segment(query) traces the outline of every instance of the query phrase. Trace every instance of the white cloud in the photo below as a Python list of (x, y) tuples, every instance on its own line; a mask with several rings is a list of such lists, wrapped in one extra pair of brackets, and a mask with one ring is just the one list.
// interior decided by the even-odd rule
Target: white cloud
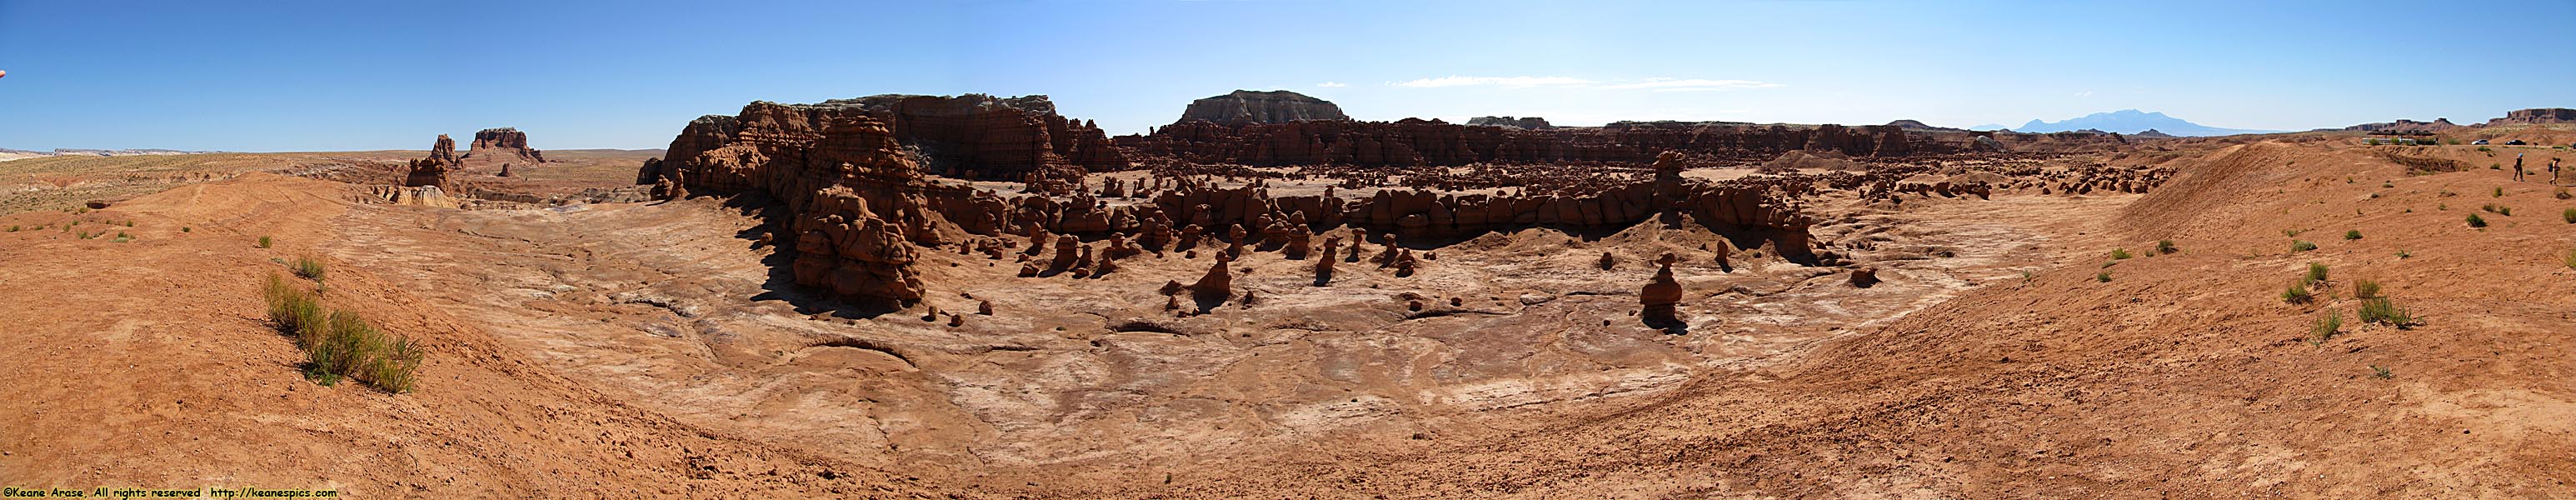
[(1333, 88), (1347, 87), (1347, 84), (1342, 83), (1335, 81), (1328, 81), (1318, 84), (1319, 87)]
[(1426, 78), (1397, 83), (1393, 85), (1408, 87), (1499, 86), (1514, 88), (1523, 88), (1539, 86), (1577, 86), (1591, 84), (1591, 80), (1567, 77), (1531, 77), (1527, 76), (1505, 77), (1482, 77), (1448, 76), (1437, 78)]
[(1651, 78), (1631, 83), (1604, 82), (1580, 78), (1555, 76), (1551, 77), (1518, 76), (1510, 77), (1484, 77), (1449, 76), (1390, 83), (1395, 86), (1425, 88), (1483, 86), (1514, 88), (1549, 87), (1606, 90), (1644, 90), (1661, 92), (1714, 91), (1784, 87), (1784, 84), (1749, 80)]
[(2091, 97), (2095, 92), (2088, 90), (2086, 91), (2075, 94), (2076, 97)]
[(1651, 78), (1642, 82), (1636, 83), (1605, 85), (1597, 87), (1604, 89), (1646, 89), (1658, 91), (1715, 91), (1758, 88), (1777, 88), (1785, 85), (1775, 83), (1747, 80), (1678, 79), (1662, 78)]

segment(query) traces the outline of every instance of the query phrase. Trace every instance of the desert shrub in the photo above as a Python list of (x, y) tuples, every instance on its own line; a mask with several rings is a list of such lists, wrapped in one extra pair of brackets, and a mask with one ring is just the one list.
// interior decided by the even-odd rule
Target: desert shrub
[(2364, 299), (2357, 316), (2360, 321), (2367, 323), (2379, 323), (2403, 329), (2415, 324), (2416, 320), (2407, 310), (2394, 304), (2390, 298), (2382, 296)]
[(323, 263), (308, 256), (299, 256), (289, 265), (295, 274), (301, 277), (318, 281), (323, 279), (326, 269)]
[(2326, 281), (2328, 274), (2328, 267), (2322, 264), (2312, 262), (2308, 263), (2306, 273), (2303, 278), (2305, 283), (2311, 283)]
[(2393, 372), (2389, 368), (2378, 365), (2367, 365), (2373, 372), (2372, 377), (2376, 379), (2385, 380), (2393, 378)]
[(2157, 241), (2156, 252), (2163, 254), (2177, 253), (2177, 249), (2171, 240), (2167, 239)]
[(2292, 243), (2291, 248), (2293, 252), (2309, 251), (2318, 248), (2312, 243), (2301, 240), (2294, 240)]
[(424, 355), (408, 337), (395, 337), (384, 344), (385, 348), (367, 362), (361, 369), (361, 377), (373, 385), (393, 393), (410, 392), (414, 384), (414, 373)]
[(2491, 147), (2487, 146), (2480, 146), (2475, 150), (2482, 152), (2490, 152), (2492, 151)]
[(2356, 229), (2354, 230), (2349, 230), (2344, 234), (2344, 239), (2349, 240), (2357, 240), (2362, 238), (2361, 233)]
[(2562, 211), (2562, 219), (2566, 222), (2572, 224), (2576, 224), (2576, 208), (2567, 208)]
[(317, 343), (307, 349), (308, 361), (305, 367), (307, 376), (324, 385), (331, 385), (344, 376), (357, 375), (362, 367), (383, 348), (382, 334), (356, 314), (345, 310), (337, 310), (330, 313), (324, 337)]
[(2378, 297), (2381, 286), (2376, 281), (2367, 279), (2355, 280), (2354, 287), (2354, 297), (2364, 299)]
[(2111, 276), (2108, 271), (2104, 271), (2097, 274), (2097, 282), (2107, 282), (2111, 281)]
[(2488, 223), (2483, 218), (2478, 215), (2473, 213), (2466, 216), (2466, 221), (2469, 226), (2475, 228), (2480, 228), (2487, 227)]
[(183, 226), (182, 228), (182, 232), (184, 233), (188, 233), (192, 232), (192, 227)]
[(409, 338), (388, 334), (372, 326), (356, 313), (348, 310), (326, 310), (317, 294), (306, 290), (279, 274), (270, 273), (262, 287), (271, 322), (281, 331), (296, 336), (298, 347), (306, 351), (307, 361), (302, 368), (307, 377), (322, 385), (333, 385), (345, 378), (352, 378), (394, 393), (409, 392), (414, 384), (414, 373), (424, 354)]
[(2312, 302), (2314, 298), (2313, 294), (2309, 291), (2305, 282), (2301, 281), (2295, 281), (2281, 294), (2281, 298), (2286, 302), (2293, 304), (2306, 304)]
[(257, 240), (257, 248), (272, 248), (272, 241), (270, 236), (264, 236), (259, 237)]
[(2492, 197), (2499, 198), (2504, 195), (2504, 190), (2500, 187), (2493, 188)]
[(124, 232), (121, 231), (117, 233), (117, 237), (109, 241), (116, 243), (126, 243), (134, 240), (135, 238)]
[(2568, 267), (2572, 269), (2576, 269), (2576, 250), (2569, 250), (2566, 255), (2563, 263)]
[(2123, 260), (2132, 258), (2133, 256), (2124, 249), (2115, 249), (2110, 254), (2111, 257), (2116, 260)]
[(2402, 259), (2411, 258), (2412, 254), (2408, 251), (2403, 249), (2399, 249), (2395, 254), (2398, 258)]
[(2326, 316), (2320, 317), (2312, 327), (2311, 333), (2313, 338), (2312, 342), (2320, 344), (2330, 339), (2338, 333), (2342, 324), (2342, 318), (2339, 312), (2328, 310)]
[(300, 347), (310, 347), (321, 339), (327, 326), (325, 313), (317, 296), (287, 281), (283, 276), (273, 273), (268, 275), (263, 287), (263, 295), (268, 306), (269, 320), (283, 332), (296, 336)]

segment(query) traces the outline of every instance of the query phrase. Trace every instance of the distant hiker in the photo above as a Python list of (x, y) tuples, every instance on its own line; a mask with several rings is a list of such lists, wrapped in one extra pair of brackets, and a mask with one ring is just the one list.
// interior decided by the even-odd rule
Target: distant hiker
[(2559, 180), (2561, 170), (2560, 163), (2560, 158), (2556, 157), (2552, 157), (2547, 168), (2552, 175), (2551, 184), (2556, 184)]
[(2514, 180), (2520, 183), (2524, 178), (2524, 167), (2523, 154), (2517, 153), (2515, 164), (2513, 168)]

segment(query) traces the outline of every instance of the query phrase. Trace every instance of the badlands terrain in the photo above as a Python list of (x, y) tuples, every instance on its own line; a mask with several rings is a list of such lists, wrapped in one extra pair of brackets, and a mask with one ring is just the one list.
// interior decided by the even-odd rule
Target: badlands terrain
[[(1039, 96), (877, 96), (812, 104), (754, 103), (682, 124), (666, 150), (537, 150), (544, 137), (501, 127), (407, 151), (44, 157), (0, 163), (0, 391), (0, 483), (15, 487), (330, 487), (360, 498), (633, 498), (684, 493), (758, 498), (2202, 498), (2576, 498), (2576, 201), (2546, 173), (2516, 182), (2512, 162), (2576, 161), (2576, 110), (2522, 110), (2483, 125), (2399, 122), (2302, 133), (2186, 138), (1869, 126), (1648, 122), (1562, 128), (1533, 117), (1363, 122), (1302, 94), (1242, 91), (1199, 100), (1152, 133), (1113, 137)], [(316, 384), (297, 338), (271, 319), (262, 284), (305, 258), (328, 270), (304, 286), (424, 352), (408, 391), (378, 383)]]

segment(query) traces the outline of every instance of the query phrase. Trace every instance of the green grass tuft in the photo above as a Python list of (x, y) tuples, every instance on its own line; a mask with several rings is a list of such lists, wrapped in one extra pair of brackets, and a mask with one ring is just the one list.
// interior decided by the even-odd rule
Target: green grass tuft
[(2483, 218), (2478, 215), (2473, 213), (2466, 216), (2466, 221), (2469, 226), (2475, 228), (2480, 228), (2487, 227), (2488, 223)]
[(2576, 208), (2568, 208), (2562, 211), (2562, 219), (2569, 224), (2576, 224)]
[(2344, 239), (2349, 240), (2357, 240), (2363, 237), (2361, 233), (2356, 229), (2354, 230), (2349, 230), (2344, 234)]
[(2115, 249), (2110, 254), (2111, 257), (2116, 260), (2122, 260), (2129, 259), (2134, 256), (2124, 249)]
[(2285, 302), (2293, 304), (2306, 304), (2312, 302), (2314, 298), (2313, 294), (2309, 291), (2305, 282), (2293, 282), (2280, 296)]
[(2161, 254), (2172, 254), (2178, 251), (2170, 239), (2158, 240), (2156, 248), (2157, 252)]
[(267, 275), (263, 288), (271, 322), (281, 331), (295, 336), (297, 345), (308, 354), (303, 370), (307, 377), (321, 385), (332, 386), (344, 378), (356, 379), (392, 393), (409, 392), (415, 385), (414, 373), (423, 357), (423, 352), (407, 337), (391, 335), (374, 327), (356, 313), (348, 310), (325, 310), (317, 293), (308, 291), (277, 273)]
[(2307, 264), (2306, 273), (2303, 278), (2303, 284), (2312, 284), (2325, 281), (2328, 276), (2328, 267), (2322, 264), (2312, 262)]
[(2111, 275), (2107, 270), (2102, 272), (2098, 273), (2096, 278), (2098, 282), (2107, 282), (2111, 281)]
[(2339, 312), (2329, 310), (2326, 316), (2318, 318), (2317, 322), (2312, 326), (2311, 335), (2313, 344), (2320, 344), (2333, 338), (2341, 328), (2343, 319)]
[(298, 256), (289, 266), (295, 274), (301, 277), (318, 281), (323, 279), (326, 269), (323, 263), (308, 256)]
[(2396, 305), (2387, 296), (2364, 299), (2358, 314), (2358, 318), (2365, 323), (2375, 323), (2388, 325), (2403, 329), (2409, 328), (2418, 321), (2405, 309)]
[(2312, 243), (2301, 240), (2294, 240), (2291, 246), (2291, 250), (2294, 252), (2300, 252), (2313, 250), (2318, 247)]
[(2381, 288), (2380, 284), (2373, 280), (2361, 279), (2354, 282), (2354, 297), (2366, 299), (2378, 297)]

